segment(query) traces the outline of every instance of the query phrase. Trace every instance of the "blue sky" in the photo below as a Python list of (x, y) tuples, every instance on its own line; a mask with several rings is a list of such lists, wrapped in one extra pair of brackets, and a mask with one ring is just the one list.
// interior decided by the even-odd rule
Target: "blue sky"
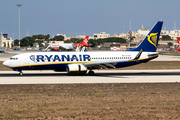
[(163, 20), (164, 22), (163, 29), (164, 27), (168, 30), (174, 30), (174, 21), (176, 21), (176, 29), (180, 29), (180, 7), (179, 9), (180, 1), (178, 0), (0, 0), (0, 32), (7, 33), (9, 37), (11, 37), (15, 39), (19, 39), (18, 14), (18, 9), (17, 4), (22, 4), (21, 11), (21, 38), (25, 37), (28, 29), (30, 36), (37, 34), (50, 34), (51, 38), (57, 34), (62, 32), (68, 36), (84, 35), (88, 35), (93, 36), (93, 33), (99, 33), (103, 31), (111, 35), (115, 33), (119, 34), (123, 32), (123, 26), (126, 32), (130, 30), (130, 19), (131, 21), (131, 30), (135, 31), (141, 28), (143, 23), (144, 28), (148, 27), (152, 28), (156, 21)]

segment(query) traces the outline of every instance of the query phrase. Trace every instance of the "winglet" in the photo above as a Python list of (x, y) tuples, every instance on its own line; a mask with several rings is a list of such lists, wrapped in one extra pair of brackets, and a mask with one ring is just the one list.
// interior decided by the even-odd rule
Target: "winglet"
[(128, 61), (137, 61), (140, 57), (143, 51), (143, 49), (141, 49), (134, 59)]
[(143, 49), (141, 49), (139, 53), (138, 53), (134, 59), (135, 60), (139, 59), (142, 53)]

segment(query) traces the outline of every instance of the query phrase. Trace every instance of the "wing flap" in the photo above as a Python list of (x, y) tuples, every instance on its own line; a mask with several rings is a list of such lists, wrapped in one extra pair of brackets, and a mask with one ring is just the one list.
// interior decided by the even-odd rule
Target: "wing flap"
[(113, 65), (116, 65), (118, 63), (114, 61), (110, 62), (104, 62), (90, 63), (85, 63), (84, 65), (89, 68), (100, 69), (108, 69), (109, 67), (113, 68), (117, 68)]

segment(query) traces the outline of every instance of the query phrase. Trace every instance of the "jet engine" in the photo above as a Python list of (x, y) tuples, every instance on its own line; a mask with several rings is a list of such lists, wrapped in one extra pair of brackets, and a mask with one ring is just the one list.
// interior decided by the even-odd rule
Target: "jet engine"
[(57, 51), (59, 50), (59, 47), (55, 47), (54, 50)]
[(66, 68), (67, 73), (72, 74), (85, 74), (87, 72), (87, 68), (82, 64), (69, 64)]

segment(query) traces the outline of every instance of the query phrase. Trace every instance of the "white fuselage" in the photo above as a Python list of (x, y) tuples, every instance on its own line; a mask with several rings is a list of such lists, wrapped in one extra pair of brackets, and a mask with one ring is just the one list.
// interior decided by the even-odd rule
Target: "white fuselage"
[(51, 43), (49, 47), (53, 49), (54, 48), (59, 47), (57, 48), (61, 47), (67, 49), (74, 49), (74, 47), (72, 43), (68, 43), (60, 44), (52, 43), (52, 45)]
[[(109, 63), (116, 63), (127, 62), (127, 64), (131, 62), (136, 57), (139, 52), (137, 51), (133, 51), (115, 52), (111, 52), (108, 51), (104, 52), (40, 52), (28, 53), (16, 55), (12, 57), (8, 60), (3, 63), (4, 65), (13, 69), (22, 69), (23, 71), (23, 68), (30, 69), (34, 69), (32, 68), (38, 69), (57, 69), (57, 67), (55, 66), (62, 65), (58, 67), (65, 67), (69, 64), (82, 64), (86, 66), (92, 66), (100, 63), (104, 64)], [(149, 54), (157, 54), (157, 52), (142, 52), (142, 53), (138, 59), (139, 60), (147, 60), (151, 57), (148, 57)], [(55, 64), (54, 68), (51, 66)], [(116, 66), (117, 68), (120, 66)], [(38, 68), (35, 67), (39, 66), (38, 67)]]

